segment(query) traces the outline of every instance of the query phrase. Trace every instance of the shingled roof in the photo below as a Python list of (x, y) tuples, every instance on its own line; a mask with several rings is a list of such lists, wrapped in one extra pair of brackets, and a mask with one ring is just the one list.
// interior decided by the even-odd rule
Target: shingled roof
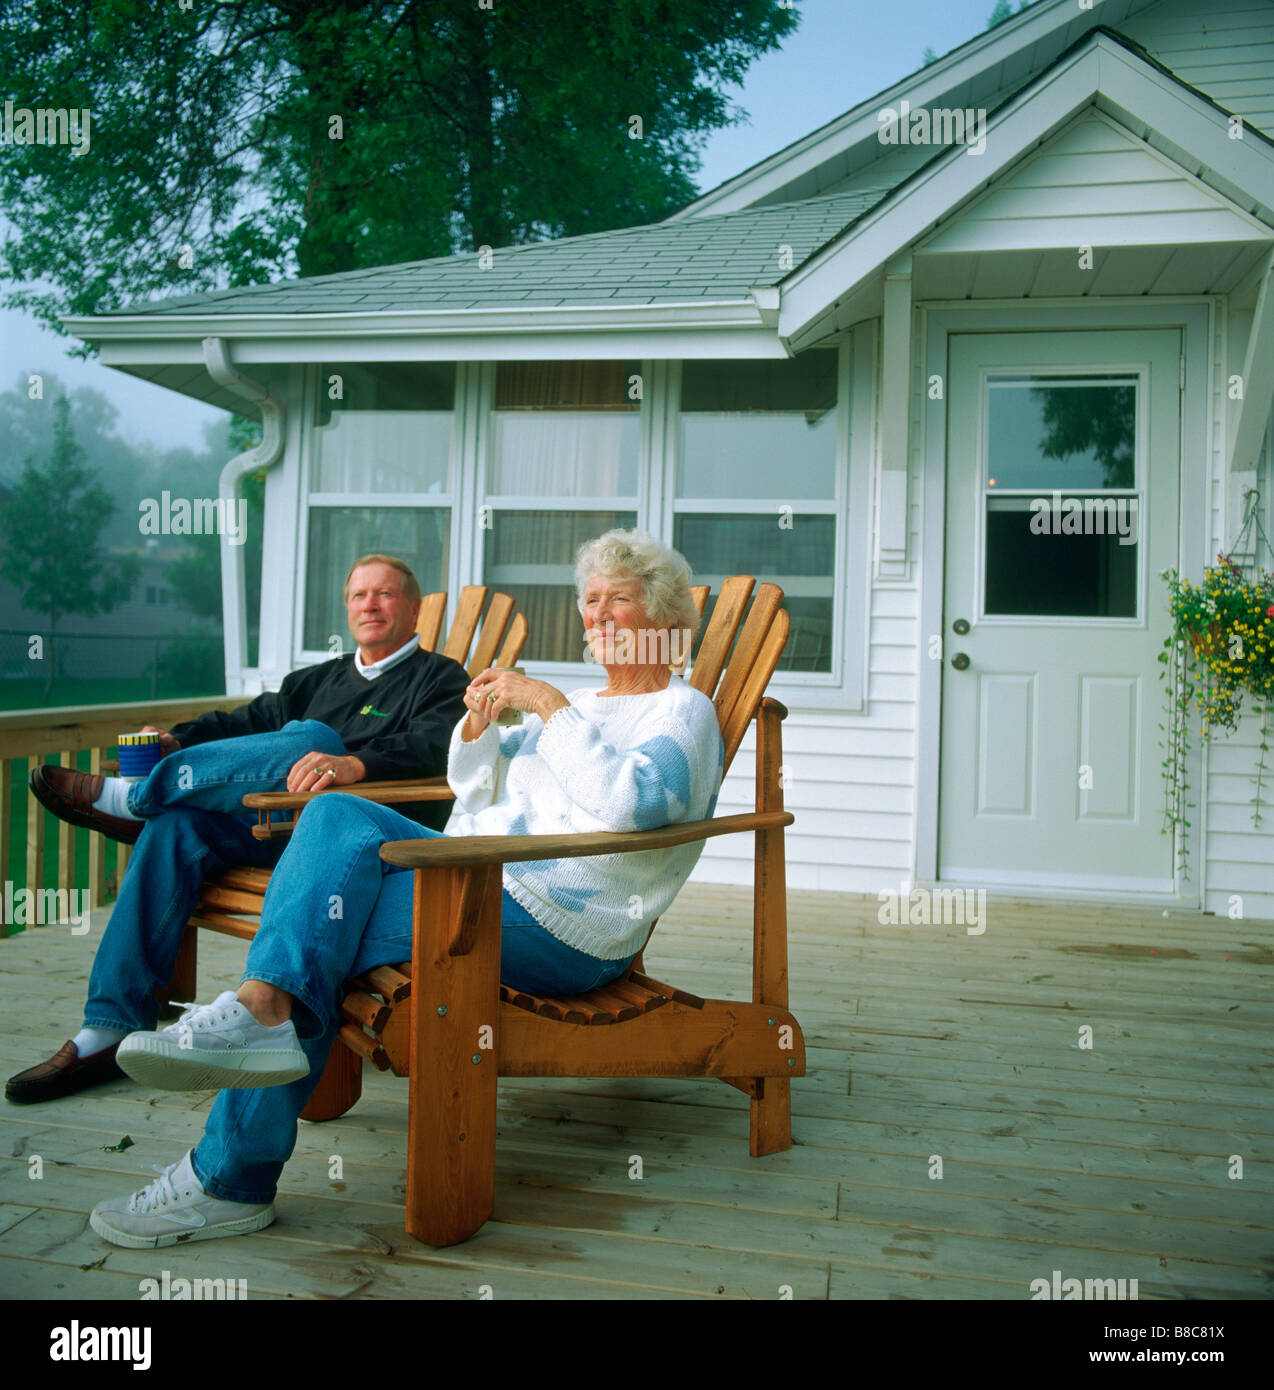
[[(489, 268), (481, 268), (479, 254), (473, 253), (135, 304), (100, 314), (104, 318), (118, 315), (279, 314), (478, 309), (747, 301), (751, 287), (774, 285), (890, 193), (890, 187), (882, 186), (679, 222), (665, 222), (495, 250)], [(791, 260), (780, 256), (781, 247), (791, 247)]]

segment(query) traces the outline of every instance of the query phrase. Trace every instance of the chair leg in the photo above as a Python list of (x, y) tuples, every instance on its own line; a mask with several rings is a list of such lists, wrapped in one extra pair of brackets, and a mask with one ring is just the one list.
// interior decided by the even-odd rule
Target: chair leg
[(791, 1128), (790, 1079), (786, 1077), (766, 1077), (757, 1079), (758, 1096), (750, 1101), (750, 1127), (749, 1146), (751, 1156), (757, 1157), (791, 1149)]
[(494, 1193), (498, 1046), (501, 878), (498, 868), (416, 871), (411, 1015), (406, 1230), (414, 1238), (432, 1246), (448, 1246), (469, 1239), (493, 1213)]
[(167, 986), (155, 992), (160, 1002), (161, 1017), (174, 1016), (182, 1011), (171, 1001), (192, 1002), (196, 999), (198, 928), (188, 924), (185, 929), (174, 966), (172, 977)]
[(332, 1047), (320, 1080), (301, 1114), (301, 1118), (311, 1122), (322, 1122), (336, 1119), (354, 1106), (361, 1096), (363, 1060), (338, 1039)]

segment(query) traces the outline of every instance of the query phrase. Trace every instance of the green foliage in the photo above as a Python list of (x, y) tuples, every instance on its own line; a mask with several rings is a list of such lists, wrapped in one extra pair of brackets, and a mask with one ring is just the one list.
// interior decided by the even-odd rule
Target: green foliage
[[(138, 562), (132, 555), (109, 561), (98, 545), (115, 505), (93, 471), (85, 466), (70, 424), (70, 407), (65, 395), (54, 401), (53, 446), (46, 463), (38, 464), (29, 458), (0, 518), (0, 574), (18, 589), (23, 607), (47, 617), (52, 641), (59, 620), (69, 614), (107, 613), (128, 596), (139, 574)], [(45, 652), (48, 690), (54, 671), (54, 652)]]
[[(157, 687), (163, 690), (166, 699), (223, 692), (225, 685), (225, 662), (223, 640), (218, 635), (191, 641), (166, 644), (159, 653), (155, 675)], [(218, 591), (218, 607), (216, 616), (220, 618), (220, 595)]]
[[(988, 30), (997, 26), (1012, 17), (1015, 12), (1009, 0), (996, 0), (996, 4), (989, 18), (986, 26)], [(1028, 7), (1032, 0), (1019, 0), (1016, 13), (1020, 13)]]
[(110, 533), (103, 539), (124, 549), (137, 546), (139, 505), (143, 498), (156, 497), (178, 477), (187, 495), (216, 495), (218, 477), (227, 457), (238, 450), (228, 441), (229, 421), (206, 426), (201, 447), (163, 449), (148, 443), (133, 443), (118, 434), (119, 412), (103, 393), (88, 387), (66, 388), (55, 372), (43, 372), (43, 398), (30, 398), (27, 372), (18, 372), (11, 390), (0, 392), (0, 439), (6, 442), (0, 458), (0, 481), (13, 487), (19, 461), (26, 457), (47, 457), (52, 449), (56, 414), (50, 404), (61, 395), (68, 401), (70, 425), (87, 466), (94, 471), (115, 502)]
[[(797, 12), (760, 0), (540, 0), (481, 8), (470, 0), (246, 0), (189, 7), (129, 0), (0, 0), (0, 90), (92, 112), (91, 144), (81, 155), (59, 146), (11, 146), (0, 161), (0, 202), (19, 233), (0, 247), (0, 275), (18, 282), (5, 303), (30, 310), (57, 332), (58, 313), (89, 314), (146, 297), (355, 269), (659, 220), (693, 197), (699, 150), (709, 131), (742, 120), (722, 95), (757, 55), (775, 47), (797, 24)], [(630, 138), (632, 116), (641, 118), (641, 139)]]

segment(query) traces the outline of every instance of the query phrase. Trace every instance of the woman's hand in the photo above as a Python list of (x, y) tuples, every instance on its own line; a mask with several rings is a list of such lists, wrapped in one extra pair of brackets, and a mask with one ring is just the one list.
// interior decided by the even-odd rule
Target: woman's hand
[(478, 737), (492, 720), (498, 719), (501, 713), (508, 709), (537, 714), (544, 720), (570, 703), (559, 690), (545, 682), (533, 679), (515, 671), (501, 668), (488, 668), (473, 679), (464, 696), (469, 712), (464, 736), (468, 742)]

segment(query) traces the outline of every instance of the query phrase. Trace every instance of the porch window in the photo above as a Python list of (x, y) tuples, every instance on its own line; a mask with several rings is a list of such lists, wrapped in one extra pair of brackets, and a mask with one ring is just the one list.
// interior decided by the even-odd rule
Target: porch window
[(326, 364), (320, 370), (316, 416), (309, 467), (304, 642), (306, 650), (329, 650), (334, 635), (350, 641), (340, 584), (352, 560), (362, 553), (381, 552), (398, 556), (410, 564), (425, 593), (447, 589), (453, 497), (452, 426), (454, 413), (455, 367), (448, 363), (379, 363), (375, 364)]
[(617, 361), (501, 362), (496, 371), (485, 503), (481, 515), (484, 583), (512, 595), (529, 622), (529, 636), (523, 660), (578, 663), (584, 660), (582, 627), (576, 606), (573, 563), (578, 545), (611, 528), (636, 526), (640, 444), (639, 363)]
[(837, 431), (837, 351), (813, 349), (790, 361), (685, 361), (682, 366), (681, 411), (671, 543), (687, 557), (697, 581), (712, 585), (705, 625), (723, 579), (736, 572), (760, 575), (781, 585), (793, 627), (778, 670), (829, 673), (833, 668), (834, 598), (837, 514), (835, 466)]

